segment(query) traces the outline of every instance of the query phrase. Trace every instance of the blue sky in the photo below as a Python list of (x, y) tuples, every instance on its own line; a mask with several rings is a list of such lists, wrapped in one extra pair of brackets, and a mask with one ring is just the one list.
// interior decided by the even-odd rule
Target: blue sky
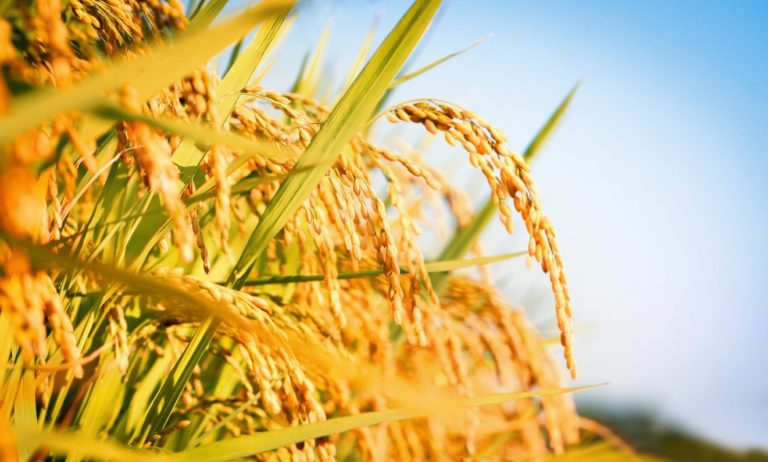
[[(666, 419), (713, 439), (737, 446), (768, 446), (768, 337), (762, 332), (768, 324), (768, 286), (763, 268), (768, 258), (768, 212), (764, 203), (768, 195), (768, 161), (763, 151), (768, 141), (768, 31), (768, 2), (649, 1), (531, 2), (445, 1), (443, 15), (416, 58), (421, 66), (493, 33), (493, 39), (398, 89), (393, 100), (432, 96), (452, 100), (479, 113), (510, 135), (511, 145), (521, 150), (578, 78), (587, 77), (564, 124), (533, 167), (546, 210), (557, 227), (574, 298), (580, 384), (611, 382), (608, 386), (581, 395), (579, 400), (594, 400), (614, 406), (647, 405)], [(279, 53), (279, 60), (265, 84), (281, 90), (289, 86), (303, 54), (315, 44), (325, 23), (333, 23), (328, 55), (331, 70), (343, 77), (375, 16), (380, 18), (379, 41), (410, 4), (405, 1), (310, 1)], [(543, 276), (514, 261), (492, 267), (511, 302), (523, 304), (543, 331), (552, 332), (552, 301)], [(489, 254), (519, 249), (523, 240), (505, 237), (496, 226), (485, 237)], [(478, 178), (459, 172), (453, 180), (473, 191)]]

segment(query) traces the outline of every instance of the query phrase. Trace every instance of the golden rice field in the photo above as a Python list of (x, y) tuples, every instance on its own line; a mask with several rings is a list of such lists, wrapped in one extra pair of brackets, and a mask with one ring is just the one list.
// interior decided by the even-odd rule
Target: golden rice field
[[(388, 90), (413, 78), (428, 79), (430, 66), (404, 73), (403, 66), (432, 21), (441, 1), (416, 0), (378, 47), (368, 39), (338, 94), (322, 95), (321, 45), (295, 80), (280, 88), (264, 88), (259, 82), (269, 73), (272, 53), (291, 29), (298, 8), (289, 1), (263, 1), (233, 15), (219, 15), (227, 0), (199, 0), (185, 6), (178, 0), (0, 0), (0, 359), (0, 461), (87, 460), (142, 461), (626, 460), (640, 457), (600, 423), (578, 416), (565, 375), (576, 377), (572, 308), (563, 255), (529, 165), (568, 107), (575, 87), (524, 151), (508, 145), (503, 130), (457, 102), (437, 100), (391, 101)], [(543, 339), (513, 300), (503, 299), (482, 266), (504, 260), (507, 265), (527, 265), (549, 281), (560, 341)], [(451, 146), (453, 155), (486, 179), (488, 203), (479, 211), (413, 148), (381, 141), (394, 124), (415, 126), (426, 137)], [(499, 219), (509, 233), (524, 235), (529, 246), (500, 255), (484, 255), (478, 237), (491, 219)], [(444, 241), (439, 259), (425, 260), (418, 236)], [(212, 60), (236, 44), (224, 67)]]

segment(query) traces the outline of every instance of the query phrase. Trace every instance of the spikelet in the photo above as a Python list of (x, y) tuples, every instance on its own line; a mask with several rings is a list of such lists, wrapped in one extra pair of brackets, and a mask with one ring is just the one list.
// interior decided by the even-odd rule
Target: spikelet
[[(204, 272), (209, 274), (210, 268), (210, 261), (207, 247), (204, 240), (203, 231), (200, 225), (200, 221), (198, 215), (198, 206), (193, 205), (189, 211), (189, 219), (192, 226), (193, 233), (196, 238), (196, 244), (199, 250)], [(195, 190), (194, 182), (189, 182), (184, 192), (183, 197), (185, 200), (190, 198), (194, 194)]]
[(387, 279), (389, 286), (387, 293), (388, 300), (392, 308), (394, 321), (398, 324), (402, 324), (404, 313), (402, 302), (403, 298), (403, 293), (400, 281), (400, 269), (398, 255), (398, 250), (393, 235), (385, 218), (386, 211), (383, 202), (377, 198), (373, 198), (372, 214), (375, 220), (381, 223), (381, 228), (375, 236), (373, 245), (376, 250), (377, 259), (379, 263), (384, 269), (384, 274)]
[(324, 201), (334, 224), (339, 227), (343, 236), (344, 247), (350, 258), (352, 270), (355, 271), (359, 269), (359, 263), (362, 258), (361, 239), (355, 223), (360, 221), (360, 216), (357, 207), (354, 206), (354, 196), (350, 190), (342, 185), (340, 179), (333, 175), (328, 175), (328, 182), (332, 190), (334, 202), (326, 198)]
[(319, 258), (323, 266), (324, 282), (328, 290), (330, 298), (330, 307), (334, 317), (338, 323), (339, 327), (343, 327), (346, 323), (346, 318), (342, 310), (339, 297), (340, 287), (338, 279), (338, 275), (336, 255), (333, 249), (333, 245), (327, 231), (325, 224), (325, 219), (320, 213), (305, 206), (304, 208), (305, 217), (309, 226), (312, 230), (312, 234), (314, 241), (319, 253)]
[[(436, 190), (440, 190), (443, 185), (434, 178), (434, 174), (427, 169), (420, 166), (413, 160), (407, 157), (395, 154), (391, 151), (378, 147), (369, 143), (365, 143), (360, 149), (375, 157), (382, 157), (388, 161), (397, 163), (403, 166), (413, 178), (421, 178), (429, 188)], [(388, 178), (394, 178), (394, 176), (388, 176)]]
[(74, 16), (81, 24), (81, 29), (71, 28), (72, 32), (81, 34), (85, 44), (99, 38), (108, 54), (113, 54), (122, 51), (139, 40), (170, 30), (182, 30), (186, 28), (187, 20), (184, 14), (184, 7), (178, 0), (164, 1), (113, 0), (107, 1), (91, 0), (71, 0), (68, 5)]
[[(183, 203), (178, 194), (178, 171), (171, 161), (170, 157), (171, 153), (167, 142), (149, 128), (146, 124), (139, 122), (125, 122), (126, 129), (128, 138), (135, 149), (136, 158), (144, 171), (147, 175), (149, 184), (156, 193), (160, 196), (174, 223), (174, 240), (179, 252), (180, 257), (183, 262), (192, 262), (193, 254), (192, 244), (194, 233)], [(122, 93), (122, 100), (124, 105), (133, 111), (140, 112), (136, 91), (130, 87), (124, 87)]]
[(37, 35), (42, 42), (46, 43), (51, 72), (51, 79), (56, 86), (66, 85), (69, 81), (71, 72), (70, 61), (74, 56), (70, 47), (67, 29), (62, 20), (62, 6), (60, 0), (36, 0), (35, 5), (38, 16), (36, 23)]
[(110, 306), (108, 313), (108, 318), (109, 332), (116, 358), (118, 368), (122, 374), (127, 371), (129, 358), (129, 347), (127, 335), (127, 326), (123, 309), (119, 304), (115, 303)]
[[(400, 187), (394, 175), (390, 174), (388, 178), (389, 185), (388, 196), (390, 203), (399, 211), (400, 229), (402, 235), (400, 246), (406, 256), (406, 268), (408, 273), (409, 287), (409, 296), (405, 298), (410, 319), (409, 320), (413, 327), (413, 334), (414, 338), (410, 338), (411, 343), (417, 343), (424, 346), (428, 343), (423, 323), (423, 314), (418, 305), (419, 292), (422, 287), (427, 293), (433, 309), (439, 309), (439, 299), (431, 284), (431, 280), (426, 269), (422, 254), (415, 245), (415, 240), (420, 231), (410, 218), (410, 214), (407, 211), (400, 191)], [(391, 173), (387, 167), (379, 165), (382, 171)], [(410, 330), (406, 332), (411, 334)]]
[(80, 351), (73, 333), (73, 327), (70, 319), (65, 312), (58, 294), (49, 276), (44, 273), (36, 273), (34, 281), (38, 291), (42, 295), (44, 310), (48, 324), (51, 328), (54, 341), (60, 350), (65, 362), (72, 365), (72, 371), (75, 377), (80, 378), (83, 376), (83, 369), (79, 362), (80, 356)]
[(228, 242), (231, 223), (229, 214), (230, 208), (230, 203), (231, 189), (227, 172), (227, 161), (225, 148), (215, 145), (211, 149), (209, 157), (209, 161), (211, 165), (211, 172), (216, 181), (215, 214), (216, 227), (219, 233), (219, 245), (224, 253), (229, 254), (229, 247)]
[(40, 292), (40, 288), (35, 283), (35, 277), (28, 273), (24, 273), (19, 275), (0, 277), (0, 310), (10, 313), (12, 321), (15, 326), (14, 335), (16, 343), (20, 346), (23, 360), (27, 365), (31, 365), (36, 357), (45, 358), (47, 354), (44, 302), (46, 294)]

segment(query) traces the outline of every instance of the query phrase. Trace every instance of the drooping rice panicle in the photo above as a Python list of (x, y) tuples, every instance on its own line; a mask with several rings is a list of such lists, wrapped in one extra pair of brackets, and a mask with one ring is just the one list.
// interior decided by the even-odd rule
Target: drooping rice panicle
[(522, 157), (510, 151), (506, 145), (506, 137), (498, 130), (470, 111), (448, 104), (440, 104), (428, 101), (398, 106), (387, 112), (387, 118), (392, 122), (403, 121), (421, 124), (432, 134), (443, 133), (449, 144), (459, 143), (467, 153), (471, 164), (482, 172), (491, 190), (491, 197), (499, 209), (499, 217), (509, 234), (513, 233), (512, 212), (505, 200), (511, 198), (515, 208), (524, 221), (529, 237), (528, 256), (537, 260), (544, 272), (549, 274), (556, 307), (557, 320), (567, 365), (573, 377), (576, 373), (573, 351), (572, 315), (567, 281), (563, 268), (563, 264), (552, 223), (542, 212), (538, 194), (527, 165)]

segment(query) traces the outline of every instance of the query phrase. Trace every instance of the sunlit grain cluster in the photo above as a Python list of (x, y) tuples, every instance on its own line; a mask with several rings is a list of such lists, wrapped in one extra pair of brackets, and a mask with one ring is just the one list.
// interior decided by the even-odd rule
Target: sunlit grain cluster
[[(2, 146), (0, 205), (0, 356), (0, 428), (23, 428), (33, 416), (47, 431), (74, 432), (93, 444), (106, 440), (135, 449), (193, 453), (230, 438), (325, 422), (345, 416), (375, 416), (377, 411), (405, 409), (411, 414), (292, 439), (248, 454), (259, 460), (453, 460), (475, 455), (484, 460), (509, 460), (558, 453), (579, 442), (582, 426), (569, 395), (557, 392), (564, 384), (558, 365), (521, 309), (510, 306), (487, 280), (471, 273), (451, 274), (446, 284), (436, 284), (419, 236), (449, 241), (451, 233), (468, 227), (475, 217), (467, 195), (434, 169), (417, 149), (405, 143), (385, 143), (372, 134), (387, 124), (363, 125), (352, 139), (339, 141), (336, 161), (307, 167), (325, 169), (323, 178), (248, 267), (244, 279), (234, 277), (254, 229), (261, 226), (279, 191), (334, 110), (333, 98), (293, 91), (273, 91), (245, 81), (231, 111), (218, 87), (230, 77), (200, 63), (184, 78), (147, 96), (147, 76), (119, 82), (103, 96), (107, 111), (65, 111), (37, 124)], [(10, 118), (23, 93), (46, 85), (62, 93), (115, 63), (143, 58), (148, 42), (161, 47), (174, 33), (192, 28), (179, 1), (89, 0), (38, 0), (6, 9), (0, 22), (0, 110)], [(575, 375), (570, 297), (552, 222), (545, 216), (527, 161), (507, 148), (505, 135), (474, 113), (453, 104), (427, 100), (393, 106), (384, 113), (393, 122), (416, 123), (466, 152), (467, 162), (482, 174), (503, 225), (511, 235), (515, 209), (527, 232), (528, 254), (549, 275), (557, 320), (568, 369)], [(67, 451), (77, 461), (86, 447), (63, 449), (52, 440), (34, 447), (37, 460)], [(5, 431), (0, 436), (3, 454), (25, 453), (25, 440)], [(162, 121), (228, 136), (208, 144)], [(466, 399), (532, 391), (524, 397), (498, 398), (494, 406), (462, 406)], [(247, 145), (273, 146), (272, 151), (242, 149)], [(278, 16), (269, 25), (288, 28)]]

